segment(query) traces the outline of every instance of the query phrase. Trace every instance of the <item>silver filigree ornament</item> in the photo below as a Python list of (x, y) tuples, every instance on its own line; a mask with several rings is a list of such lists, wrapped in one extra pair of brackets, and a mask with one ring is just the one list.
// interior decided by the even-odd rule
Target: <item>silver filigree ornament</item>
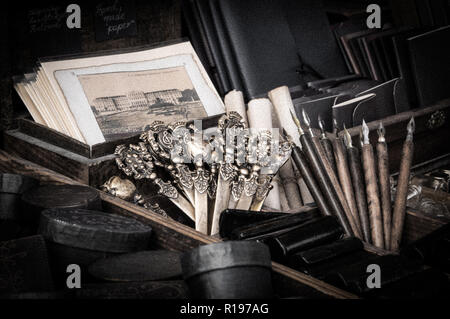
[(257, 201), (261, 201), (265, 199), (272, 186), (271, 184), (273, 177), (272, 175), (264, 175), (259, 177), (257, 185), (257, 189), (256, 191), (255, 198)]
[(117, 146), (115, 153), (117, 157), (116, 162), (118, 166), (127, 176), (132, 176), (135, 180), (146, 179), (150, 179), (157, 185), (160, 187), (159, 193), (174, 199), (178, 197), (178, 192), (174, 186), (169, 182), (164, 182), (160, 177), (159, 179), (154, 171), (153, 159), (149, 153), (145, 144), (141, 142), (137, 145), (131, 144), (127, 147), (123, 145)]

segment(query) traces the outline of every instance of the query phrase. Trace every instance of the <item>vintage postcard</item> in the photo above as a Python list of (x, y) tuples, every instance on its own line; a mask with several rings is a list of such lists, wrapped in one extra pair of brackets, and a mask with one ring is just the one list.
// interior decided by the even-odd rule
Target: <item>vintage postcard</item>
[[(92, 145), (126, 137), (140, 133), (155, 120), (160, 120), (168, 123), (177, 120), (191, 120), (224, 113), (224, 107), (223, 102), (206, 74), (190, 44), (184, 46), (180, 52), (191, 52), (182, 54), (173, 54), (165, 57), (148, 60), (138, 60), (153, 55), (140, 52), (130, 53), (113, 56), (105, 56), (103, 60), (98, 57), (88, 58), (89, 63), (72, 63), (72, 65), (88, 65), (80, 68), (64, 68), (68, 65), (60, 61), (56, 62), (42, 63), (43, 68), (49, 71), (54, 68), (53, 74), (59, 89), (54, 92), (61, 92), (61, 100), (67, 105), (81, 132), (86, 143)], [(63, 69), (56, 69), (59, 65)]]
[[(41, 60), (35, 80), (37, 97), (33, 102), (39, 104), (43, 111), (48, 111), (54, 119), (56, 129), (87, 144), (92, 145), (138, 133), (155, 120), (171, 121), (179, 119), (188, 120), (224, 113), (224, 105), (205, 69), (201, 63), (190, 42), (178, 42), (170, 44), (147, 48), (91, 54), (61, 58), (52, 58)], [(102, 109), (99, 102), (118, 104), (116, 115)]]
[(79, 75), (78, 78), (94, 115), (106, 141), (122, 138), (139, 133), (147, 129), (153, 121), (158, 120), (169, 123), (179, 121), (204, 118), (207, 114), (201, 101), (185, 68), (181, 66), (161, 69), (131, 72), (119, 72), (99, 74)]

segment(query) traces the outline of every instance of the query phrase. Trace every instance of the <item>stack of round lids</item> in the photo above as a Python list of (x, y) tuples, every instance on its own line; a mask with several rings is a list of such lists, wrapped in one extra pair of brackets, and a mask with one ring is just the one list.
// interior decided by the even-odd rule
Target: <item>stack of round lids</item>
[(25, 205), (25, 209), (23, 210), (24, 220), (37, 220), (41, 211), (48, 208), (73, 208), (99, 210), (101, 209), (101, 200), (98, 191), (91, 187), (79, 185), (45, 185), (28, 191), (23, 194), (22, 199)]
[(55, 209), (44, 210), (41, 214), (39, 229), (39, 233), (43, 235), (48, 241), (72, 247), (104, 252), (119, 253), (123, 253), (144, 250), (148, 245), (152, 229), (148, 226), (132, 218), (96, 211), (80, 209)]

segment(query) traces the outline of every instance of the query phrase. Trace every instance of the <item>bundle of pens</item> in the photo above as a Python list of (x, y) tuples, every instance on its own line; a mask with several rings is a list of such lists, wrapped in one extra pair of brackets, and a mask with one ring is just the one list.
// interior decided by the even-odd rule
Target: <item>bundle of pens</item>
[(271, 187), (272, 178), (291, 155), (291, 144), (288, 140), (280, 141), (273, 137), (271, 130), (249, 130), (243, 118), (236, 112), (232, 112), (219, 118), (217, 127), (202, 130), (196, 123), (177, 122), (168, 125), (158, 121), (154, 122), (146, 132), (142, 134), (138, 144), (120, 145), (115, 150), (117, 166), (127, 175), (137, 180), (148, 179), (159, 187), (159, 193), (165, 196), (183, 211), (195, 224), (195, 229), (205, 234), (216, 234), (219, 230), (219, 217), (223, 210), (230, 208), (259, 211)]
[(322, 130), (321, 134), (316, 134), (310, 126), (310, 120), (307, 113), (302, 111), (302, 123), (294, 113), (291, 99), (287, 87), (281, 87), (268, 93), (275, 108), (285, 110), (291, 114), (291, 123), (284, 121), (284, 129), (293, 139), (295, 145), (292, 150), (292, 157), (318, 207), (323, 214), (336, 216), (344, 230), (349, 236), (353, 235), (379, 248), (394, 251), (398, 251), (401, 239), (405, 216), (409, 177), (413, 153), (413, 142), (414, 122), (412, 118), (407, 127), (407, 135), (403, 147), (394, 205), (392, 210), (387, 145), (385, 139), (385, 132), (382, 122), (378, 129), (379, 138), (376, 148), (376, 156), (369, 140), (369, 128), (363, 120), (360, 136), (361, 148), (360, 150), (353, 145), (351, 136), (345, 128), (343, 134), (339, 134), (336, 122), (334, 120), (334, 137), (329, 138), (323, 129), (323, 124), (319, 121)]

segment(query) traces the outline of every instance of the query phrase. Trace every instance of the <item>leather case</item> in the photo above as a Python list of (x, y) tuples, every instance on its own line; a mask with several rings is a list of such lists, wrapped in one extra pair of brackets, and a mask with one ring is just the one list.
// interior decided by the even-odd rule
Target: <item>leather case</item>
[(330, 93), (339, 94), (339, 97), (336, 99), (335, 104), (354, 98), (357, 94), (363, 92), (372, 88), (382, 83), (380, 82), (368, 79), (360, 79), (355, 81), (345, 82), (337, 86), (324, 90), (325, 92)]
[(325, 130), (332, 132), (332, 107), (336, 99), (337, 95), (333, 95), (327, 96), (329, 94), (323, 94), (326, 95), (320, 98), (299, 103), (294, 100), (294, 108), (297, 114), (297, 118), (301, 118), (303, 109), (309, 116), (311, 121), (310, 126), (314, 128), (319, 128), (318, 121), (319, 114), (325, 124)]
[(311, 220), (320, 216), (319, 211), (315, 208), (306, 212), (292, 213), (287, 216), (283, 216), (272, 218), (268, 220), (255, 223), (235, 229), (230, 235), (231, 239), (235, 240), (252, 239), (256, 239), (260, 236), (303, 224), (306, 222)]
[(329, 273), (323, 280), (340, 288), (359, 294), (367, 293), (372, 289), (367, 286), (367, 279), (368, 275), (367, 268), (370, 264), (375, 264), (379, 266), (381, 270), (381, 274), (380, 283), (382, 287), (407, 277), (415, 273), (422, 271), (421, 265), (413, 260), (394, 255), (385, 255), (350, 265), (346, 265), (341, 268), (335, 270), (335, 273)]
[(412, 30), (410, 31), (406, 31), (399, 34), (393, 36), (391, 40), (394, 53), (395, 61), (399, 74), (400, 78), (403, 80), (405, 88), (407, 94), (408, 104), (416, 108), (418, 105), (417, 95), (413, 76), (411, 66), (411, 61), (407, 43), (407, 39), (421, 32), (418, 30)]
[(309, 221), (298, 227), (293, 230), (272, 238), (266, 242), (270, 249), (272, 257), (277, 260), (283, 260), (297, 252), (319, 246), (331, 242), (340, 238), (343, 236), (343, 232), (342, 228), (334, 216), (327, 216)]
[[(332, 35), (324, 9), (320, 1), (270, 0), (218, 0), (219, 7), (223, 17), (223, 21), (244, 87), (247, 99), (251, 99), (265, 94), (273, 88), (283, 85), (290, 87), (304, 84), (309, 81), (315, 80), (325, 77), (341, 76), (347, 74), (345, 63), (340, 53), (336, 42)], [(322, 41), (315, 41), (319, 37)]]
[(349, 237), (334, 242), (329, 244), (324, 245), (300, 252), (295, 254), (289, 258), (289, 262), (295, 264), (302, 265), (310, 267), (314, 267), (314, 265), (329, 261), (337, 257), (348, 254), (363, 250), (363, 243), (358, 238), (354, 237)]
[(338, 45), (332, 33), (322, 0), (283, 0), (284, 8), (289, 27), (295, 42), (300, 59), (314, 70), (313, 77), (315, 72), (321, 78), (326, 78), (347, 75), (348, 71)]
[(222, 83), (220, 82), (217, 74), (214, 69), (214, 63), (209, 45), (206, 40), (206, 37), (202, 26), (199, 17), (198, 13), (195, 7), (191, 1), (182, 1), (181, 6), (182, 4), (183, 21), (186, 27), (189, 38), (199, 58), (217, 89), (219, 94), (223, 95), (224, 91)]
[(233, 54), (228, 34), (225, 28), (221, 11), (219, 5), (219, 0), (209, 0), (208, 3), (212, 17), (213, 23), (217, 34), (218, 40), (225, 64), (229, 81), (230, 81), (231, 88), (240, 91), (244, 91), (244, 88), (242, 79), (240, 76), (236, 60)]
[(327, 260), (311, 265), (300, 264), (295, 260), (291, 260), (289, 266), (293, 268), (320, 279), (322, 280), (330, 274), (335, 273), (336, 269), (340, 269), (347, 266), (365, 261), (369, 261), (377, 257), (377, 255), (368, 252), (364, 250), (358, 250), (348, 254), (343, 254)]
[(312, 81), (307, 83), (308, 87), (315, 89), (322, 89), (331, 88), (343, 83), (360, 79), (360, 76), (356, 74), (351, 74), (349, 75), (341, 76), (337, 77), (333, 77), (320, 80)]
[(300, 66), (296, 46), (285, 17), (284, 10), (280, 1), (270, 0), (219, 0), (218, 2), (223, 18), (224, 25), (227, 32), (234, 57), (237, 63), (239, 73), (244, 85), (244, 92), (247, 99), (251, 99), (261, 94), (265, 94), (272, 89), (281, 85), (294, 86), (300, 83), (296, 69)]
[(264, 221), (278, 217), (284, 216), (288, 213), (274, 212), (260, 212), (250, 211), (231, 209), (227, 209), (220, 214), (219, 223), (219, 233), (222, 238), (229, 238), (231, 234), (234, 230), (238, 228), (247, 226), (251, 224)]
[(411, 61), (412, 72), (418, 95), (418, 102), (420, 106), (427, 106), (450, 96), (449, 84), (450, 82), (450, 58), (450, 46), (445, 44), (450, 38), (450, 26), (446, 26), (429, 32), (412, 37), (407, 40)]
[(232, 89), (229, 82), (228, 75), (225, 64), (223, 56), (221, 49), (219, 45), (219, 40), (214, 25), (209, 5), (209, 0), (189, 0), (192, 2), (192, 6), (198, 10), (200, 21), (204, 29), (206, 39), (211, 52), (212, 58), (214, 61), (216, 72), (221, 83), (222, 83), (223, 90), (224, 94)]
[(394, 94), (394, 88), (399, 78), (396, 78), (374, 87), (368, 90), (359, 93), (355, 96), (357, 97), (372, 93), (376, 95), (375, 97), (362, 102), (358, 104), (354, 111), (353, 116), (353, 123), (359, 125), (363, 119), (368, 122), (381, 119), (396, 113)]
[(338, 104), (335, 104), (332, 108), (332, 115), (338, 124), (339, 127), (343, 128), (344, 127), (349, 128), (362, 124), (357, 122), (353, 122), (353, 116), (355, 108), (361, 103), (368, 100), (377, 98), (375, 97), (377, 96), (373, 93), (367, 94), (359, 96), (356, 98), (351, 99)]

